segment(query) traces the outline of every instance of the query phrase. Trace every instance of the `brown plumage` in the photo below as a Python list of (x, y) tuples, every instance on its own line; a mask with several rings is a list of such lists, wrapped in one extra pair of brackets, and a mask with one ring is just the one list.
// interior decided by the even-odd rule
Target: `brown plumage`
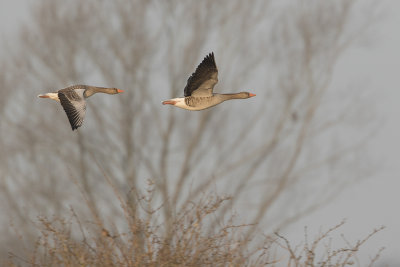
[(100, 87), (85, 85), (75, 85), (56, 91), (56, 92), (39, 95), (37, 97), (44, 98), (49, 98), (60, 102), (63, 108), (67, 115), (69, 121), (73, 130), (74, 130), (81, 126), (83, 122), (85, 116), (86, 108), (86, 99), (96, 93), (117, 94), (124, 91), (116, 88), (110, 88)]
[(168, 104), (189, 110), (202, 110), (214, 106), (227, 100), (236, 99), (246, 99), (255, 96), (255, 94), (244, 92), (232, 94), (219, 94), (213, 93), (213, 89), (218, 81), (218, 70), (215, 62), (214, 53), (209, 53), (198, 66), (193, 74), (190, 76), (184, 89), (184, 98), (176, 98), (168, 100), (162, 102), (163, 105)]

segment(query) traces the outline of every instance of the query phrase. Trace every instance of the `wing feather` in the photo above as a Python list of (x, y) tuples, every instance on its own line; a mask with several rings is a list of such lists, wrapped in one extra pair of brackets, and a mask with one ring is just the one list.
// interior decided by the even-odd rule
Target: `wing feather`
[(60, 101), (61, 105), (66, 113), (73, 131), (74, 130), (81, 126), (83, 122), (85, 116), (86, 108), (86, 102), (83, 96), (84, 90), (80, 91), (76, 90), (68, 90), (64, 89), (59, 91), (58, 94)]
[(213, 53), (208, 54), (198, 66), (193, 74), (189, 78), (186, 86), (184, 90), (184, 97), (191, 96), (200, 97), (212, 96), (213, 92), (213, 88), (218, 81), (218, 70), (215, 61)]

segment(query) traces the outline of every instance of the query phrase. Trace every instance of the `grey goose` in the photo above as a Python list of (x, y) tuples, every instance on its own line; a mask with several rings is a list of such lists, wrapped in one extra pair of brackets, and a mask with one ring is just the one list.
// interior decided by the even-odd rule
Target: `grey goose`
[(213, 89), (218, 81), (218, 71), (214, 57), (214, 53), (209, 53), (198, 66), (193, 74), (190, 76), (184, 89), (184, 97), (170, 99), (162, 102), (163, 106), (167, 104), (188, 110), (203, 110), (214, 106), (227, 100), (236, 99), (246, 99), (255, 96), (255, 94), (244, 92), (229, 94), (221, 94), (213, 93)]
[(63, 108), (66, 113), (73, 131), (82, 125), (85, 116), (86, 108), (86, 99), (96, 93), (117, 94), (124, 91), (116, 88), (110, 88), (100, 87), (85, 85), (73, 85), (55, 92), (38, 95), (38, 97), (43, 98), (49, 98), (60, 102)]

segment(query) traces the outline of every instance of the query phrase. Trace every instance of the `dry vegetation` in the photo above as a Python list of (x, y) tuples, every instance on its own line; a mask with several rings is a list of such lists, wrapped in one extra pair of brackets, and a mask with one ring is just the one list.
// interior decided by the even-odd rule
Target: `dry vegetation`
[[(269, 233), (277, 228), (281, 229), (331, 200), (346, 185), (366, 176), (371, 170), (363, 151), (372, 129), (368, 110), (372, 108), (346, 86), (348, 77), (335, 77), (335, 67), (344, 52), (363, 37), (375, 18), (375, 8), (364, 1), (276, 1), (256, 0), (196, 1), (120, 0), (110, 1), (88, 0), (41, 0), (34, 3), (28, 25), (24, 26), (14, 40), (4, 44), (5, 54), (0, 67), (0, 159), (1, 259), (7, 259), (7, 252), (12, 251), (12, 263), (24, 265), (181, 265), (245, 265), (253, 266), (283, 261), (275, 253), (278, 242)], [(161, 100), (182, 95), (186, 80), (200, 60), (211, 50), (215, 53), (220, 76), (215, 92), (251, 91), (257, 94), (256, 102), (234, 102), (202, 112), (189, 112), (161, 106)], [(36, 99), (36, 95), (65, 87), (72, 84), (87, 84), (120, 88), (126, 91), (121, 97), (94, 96), (90, 101), (85, 123), (77, 132), (71, 132), (66, 117), (59, 104)], [(309, 256), (296, 256), (289, 262), (288, 266), (303, 266)], [(354, 256), (351, 249), (340, 254)], [(348, 257), (331, 262), (345, 263)]]
[[(94, 211), (92, 203), (86, 198), (86, 204), (91, 212), (82, 217), (78, 216), (72, 207), (68, 217), (38, 217), (37, 228), (40, 232), (34, 246), (23, 253), (10, 253), (7, 264), (11, 266), (289, 266), (349, 266), (358, 263), (357, 254), (364, 243), (383, 228), (376, 229), (370, 234), (352, 245), (348, 240), (345, 247), (335, 249), (331, 244), (332, 233), (342, 226), (343, 222), (320, 234), (312, 242), (308, 243), (307, 232), (304, 245), (293, 248), (288, 240), (278, 233), (263, 237), (263, 241), (256, 245), (251, 239), (246, 239), (244, 235), (246, 228), (256, 227), (252, 225), (235, 224), (235, 215), (220, 222), (211, 230), (208, 225), (218, 217), (218, 211), (232, 199), (225, 197), (220, 197), (213, 195), (204, 195), (196, 202), (188, 203), (172, 221), (171, 231), (167, 236), (163, 234), (163, 222), (158, 222), (164, 206), (154, 208), (151, 203), (156, 191), (154, 184), (150, 180), (144, 195), (133, 189), (132, 193), (137, 200), (139, 209), (143, 211), (141, 217), (131, 213), (130, 205), (111, 183), (110, 178), (106, 178), (120, 204), (119, 209), (124, 217), (124, 224), (115, 225), (113, 219), (101, 219)], [(379, 257), (383, 247), (367, 265), (372, 267)]]

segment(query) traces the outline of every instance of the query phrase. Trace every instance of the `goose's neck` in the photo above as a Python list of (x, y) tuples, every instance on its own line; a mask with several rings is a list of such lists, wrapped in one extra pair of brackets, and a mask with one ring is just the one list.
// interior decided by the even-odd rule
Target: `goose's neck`
[(241, 99), (248, 98), (248, 96), (246, 94), (242, 93), (232, 93), (230, 94), (218, 94), (216, 95), (224, 101), (232, 99)]
[(108, 88), (92, 86), (87, 86), (86, 91), (85, 89), (84, 95), (86, 98), (91, 96), (96, 93), (101, 93), (114, 94), (116, 93), (116, 89), (114, 88)]

